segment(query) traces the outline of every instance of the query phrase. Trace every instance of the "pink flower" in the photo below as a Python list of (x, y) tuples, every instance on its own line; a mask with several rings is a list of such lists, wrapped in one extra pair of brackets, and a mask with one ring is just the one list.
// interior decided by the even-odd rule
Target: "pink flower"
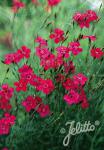
[(91, 56), (95, 58), (100, 59), (104, 54), (104, 52), (100, 49), (102, 48), (92, 48), (91, 51)]
[(63, 0), (48, 0), (48, 5), (52, 7), (57, 5)]
[(58, 57), (62, 57), (69, 58), (69, 48), (68, 48), (64, 46), (60, 46), (56, 48), (56, 49), (58, 53)]
[(57, 44), (65, 39), (64, 36), (64, 31), (58, 28), (54, 29), (54, 32), (50, 34), (50, 39), (53, 39), (56, 44)]
[(36, 108), (38, 104), (39, 105), (42, 101), (43, 100), (39, 97), (28, 96), (22, 103), (22, 104), (25, 108), (27, 112), (30, 112), (31, 110)]
[(14, 83), (14, 84), (16, 87), (16, 91), (18, 92), (22, 91), (26, 92), (27, 88), (27, 82), (23, 81), (25, 80), (20, 79), (19, 81)]
[(80, 48), (80, 43), (78, 42), (73, 42), (69, 43), (69, 50), (72, 51), (73, 55), (78, 55), (81, 51), (82, 53), (82, 48)]
[(84, 86), (88, 79), (88, 78), (81, 73), (78, 74), (73, 76), (74, 84), (79, 85), (80, 85)]
[(72, 91), (71, 89), (70, 94), (68, 94), (64, 95), (64, 100), (70, 105), (74, 104), (78, 104), (80, 102), (79, 95), (78, 93), (73, 90)]
[(38, 109), (37, 112), (39, 113), (40, 117), (44, 118), (45, 117), (49, 115), (50, 114), (50, 110), (49, 105), (47, 105), (41, 104)]

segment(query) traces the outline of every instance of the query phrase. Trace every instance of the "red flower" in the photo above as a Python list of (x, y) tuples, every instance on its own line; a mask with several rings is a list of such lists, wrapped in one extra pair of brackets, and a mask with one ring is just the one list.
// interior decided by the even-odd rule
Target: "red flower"
[(48, 0), (48, 5), (52, 7), (53, 6), (55, 6), (59, 4), (62, 0)]
[(40, 117), (44, 118), (45, 117), (49, 115), (50, 114), (50, 110), (49, 105), (47, 105), (41, 104), (38, 109), (37, 112), (39, 113)]
[(60, 46), (56, 48), (56, 49), (58, 53), (58, 57), (62, 57), (69, 58), (69, 48), (68, 48), (64, 46)]
[(104, 52), (100, 49), (102, 48), (92, 48), (91, 51), (91, 56), (95, 58), (100, 59), (104, 54)]
[(55, 56), (53, 54), (49, 55), (46, 59), (41, 59), (41, 62), (40, 63), (42, 67), (44, 67), (45, 70), (52, 69), (50, 68), (55, 68)]
[(89, 28), (91, 22), (98, 20), (98, 17), (95, 12), (91, 10), (87, 10), (86, 12), (82, 14), (79, 12), (75, 13), (75, 15), (73, 17), (74, 21), (76, 21), (80, 27), (81, 28), (85, 28), (83, 27)]
[(47, 59), (47, 57), (51, 54), (49, 50), (47, 49), (49, 48), (44, 48), (36, 47), (36, 55), (41, 59)]
[(74, 73), (75, 71), (75, 67), (72, 61), (67, 61), (69, 62), (64, 62), (64, 70), (67, 75), (69, 72)]
[(27, 60), (30, 56), (31, 50), (25, 46), (22, 46), (20, 50), (19, 48), (17, 51), (18, 54), (22, 55), (22, 58), (27, 58)]
[(78, 74), (73, 76), (74, 84), (79, 85), (80, 85), (84, 86), (88, 79), (88, 78), (81, 73)]
[(39, 35), (35, 40), (36, 43), (39, 43), (39, 47), (43, 47), (48, 46), (47, 41), (41, 37)]
[(20, 68), (19, 68), (18, 72), (19, 70), (20, 74), (21, 80), (25, 81), (26, 83), (30, 83), (34, 75), (33, 71), (31, 67), (25, 64), (26, 65), (24, 65)]
[(8, 113), (4, 114), (5, 117), (1, 119), (0, 120), (0, 135), (5, 135), (9, 134), (11, 126), (14, 125), (16, 117), (13, 115), (9, 115), (11, 114)]
[(15, 90), (7, 85), (9, 84), (4, 84), (1, 86), (0, 95), (0, 96), (4, 98), (5, 99), (10, 100), (8, 99), (12, 98), (14, 91)]
[(25, 80), (20, 79), (19, 81), (14, 83), (14, 84), (16, 87), (16, 91), (18, 92), (22, 91), (26, 92), (27, 88), (27, 82), (23, 81)]
[(13, 0), (13, 5), (12, 9), (14, 13), (18, 13), (16, 12), (21, 8), (25, 7), (25, 5), (22, 1), (21, 3), (20, 0)]
[(29, 72), (29, 73), (33, 73), (33, 69), (29, 66), (26, 64), (25, 64), (20, 68), (18, 70), (20, 74), (23, 74)]
[(48, 79), (44, 80), (45, 79), (41, 80), (40, 87), (39, 85), (39, 90), (46, 94), (50, 94), (54, 89), (55, 88), (53, 83), (52, 80)]
[(37, 105), (39, 105), (42, 101), (43, 100), (39, 97), (35, 97), (35, 98), (32, 96), (28, 96), (22, 103), (22, 104), (25, 108), (27, 112), (29, 112), (33, 109), (35, 109)]
[(37, 75), (34, 74), (32, 80), (30, 82), (31, 85), (35, 87), (37, 91), (39, 91), (41, 82), (42, 82), (42, 78), (37, 76)]
[(80, 43), (78, 42), (73, 42), (69, 43), (69, 50), (72, 51), (73, 55), (78, 55), (81, 51), (82, 53), (82, 48), (80, 48)]
[(64, 31), (58, 28), (56, 28), (53, 33), (50, 34), (50, 39), (53, 39), (56, 44), (57, 44), (65, 39), (64, 36)]
[(18, 63), (22, 58), (22, 56), (17, 54), (18, 53), (12, 53), (10, 54), (6, 54), (5, 57), (4, 63), (8, 65), (12, 63)]
[(96, 40), (96, 36), (90, 35), (92, 36), (87, 36), (83, 35), (83, 39), (86, 39), (87, 38), (91, 40), (91, 41), (95, 41)]
[(77, 89), (78, 87), (78, 86), (74, 84), (73, 80), (69, 78), (68, 77), (64, 83), (63, 82), (63, 86), (66, 90)]
[(9, 104), (9, 100), (8, 100), (3, 97), (1, 97), (0, 100), (0, 109), (6, 111), (10, 110), (12, 107), (10, 103)]
[(70, 94), (66, 94), (64, 97), (64, 100), (70, 105), (74, 104), (78, 104), (80, 102), (79, 95), (78, 93), (73, 90), (72, 91), (71, 89)]

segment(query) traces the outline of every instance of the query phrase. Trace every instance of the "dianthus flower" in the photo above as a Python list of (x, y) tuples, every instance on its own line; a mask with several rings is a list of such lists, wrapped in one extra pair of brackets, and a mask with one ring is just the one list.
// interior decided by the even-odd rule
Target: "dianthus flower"
[(100, 49), (102, 48), (92, 48), (91, 51), (91, 55), (93, 58), (100, 59), (104, 54), (104, 52)]
[(43, 100), (39, 97), (28, 96), (22, 103), (22, 104), (25, 108), (27, 112), (30, 112), (31, 110), (36, 108), (38, 104), (39, 105), (42, 101)]
[(48, 45), (46, 40), (39, 36), (35, 39), (35, 42), (39, 44), (39, 47), (47, 47)]
[(51, 54), (45, 59), (41, 59), (40, 64), (45, 70), (52, 69), (50, 68), (55, 68), (55, 55)]
[(64, 100), (70, 105), (74, 104), (78, 104), (80, 101), (79, 97), (79, 93), (75, 92), (77, 91), (71, 90), (70, 89), (70, 94), (68, 94), (64, 95)]
[(39, 91), (41, 91), (46, 94), (50, 94), (54, 89), (55, 88), (53, 83), (52, 80), (48, 79), (45, 79), (47, 80), (42, 79), (38, 88)]
[(10, 113), (5, 113), (4, 116), (4, 118), (0, 119), (0, 135), (5, 135), (9, 134), (11, 126), (15, 124), (16, 117), (13, 115), (8, 114)]
[(82, 53), (82, 50), (84, 49), (80, 48), (80, 43), (78, 42), (72, 42), (70, 43), (69, 44), (69, 50), (72, 51), (73, 55), (78, 55), (81, 51)]
[(36, 55), (41, 59), (47, 59), (47, 57), (52, 53), (47, 49), (49, 48), (44, 48), (36, 47)]
[(64, 46), (60, 46), (56, 48), (58, 56), (58, 57), (62, 57), (69, 58), (69, 48)]
[(78, 74), (73, 76), (73, 80), (75, 85), (79, 85), (84, 86), (88, 79), (86, 76), (81, 73)]
[(49, 105), (41, 104), (37, 110), (38, 114), (39, 112), (40, 117), (44, 118), (45, 117), (49, 115), (50, 113), (50, 109)]
[(28, 47), (24, 46), (22, 46), (20, 50), (19, 48), (17, 51), (18, 54), (22, 55), (22, 58), (27, 58), (27, 60), (30, 56), (31, 51)]
[(27, 82), (23, 81), (25, 80), (20, 79), (19, 81), (14, 83), (14, 84), (16, 87), (16, 91), (18, 92), (22, 91), (26, 92), (27, 88)]
[(65, 39), (64, 35), (64, 31), (58, 28), (54, 29), (54, 32), (50, 34), (50, 39), (53, 39), (56, 44), (57, 44)]

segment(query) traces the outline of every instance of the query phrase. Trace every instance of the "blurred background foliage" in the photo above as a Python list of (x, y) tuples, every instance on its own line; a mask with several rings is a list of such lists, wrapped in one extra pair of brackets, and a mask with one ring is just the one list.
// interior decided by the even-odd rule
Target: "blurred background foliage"
[[(84, 52), (74, 59), (75, 65), (76, 63), (77, 72), (83, 72), (89, 79), (89, 81), (85, 88), (87, 92), (87, 96), (90, 102), (90, 106), (87, 110), (83, 110), (77, 106), (73, 106), (69, 108), (64, 102), (60, 103), (61, 106), (57, 109), (55, 115), (45, 119), (41, 119), (35, 114), (33, 119), (28, 117), (25, 121), (24, 113), (21, 108), (18, 114), (17, 124), (13, 127), (9, 136), (5, 136), (1, 137), (0, 147), (4, 146), (1, 143), (10, 147), (10, 150), (60, 150), (70, 150), (80, 150), (78, 149), (87, 150), (103, 150), (104, 146), (104, 60), (93, 60), (90, 56), (86, 65), (85, 59), (88, 49), (88, 40), (84, 40), (80, 42), (84, 50)], [(97, 35), (97, 40), (94, 44), (98, 47), (104, 47), (104, 30), (103, 32), (104, 24), (104, 12), (103, 7), (96, 9), (96, 11), (100, 17), (99, 23), (92, 24), (90, 29), (85, 29), (81, 30), (76, 24), (73, 27), (72, 16), (77, 10), (82, 12), (93, 7), (87, 1), (73, 0), (64, 0), (56, 7), (51, 10), (49, 8), (47, 11), (47, 4), (45, 0), (40, 0), (40, 6), (33, 5), (29, 0), (21, 0), (26, 3), (26, 8), (22, 9), (15, 15), (11, 10), (12, 0), (0, 0), (0, 61), (0, 84), (4, 83), (8, 83), (13, 86), (13, 81), (16, 81), (12, 71), (13, 65), (6, 66), (2, 63), (4, 55), (11, 52), (15, 51), (23, 45), (28, 46), (32, 51), (32, 55), (34, 52), (34, 39), (38, 34), (44, 38), (48, 39), (51, 31), (56, 27), (62, 28), (65, 32), (69, 31), (69, 36), (65, 44), (69, 42), (78, 37), (80, 33), (83, 34), (90, 35), (94, 34)], [(65, 136), (60, 133), (60, 129), (65, 126), (65, 123), (70, 120), (80, 121), (83, 122), (89, 119), (93, 124), (96, 120), (100, 120), (100, 124), (98, 128), (94, 132), (90, 133), (86, 133), (74, 136), (71, 139), (71, 141), (68, 147), (64, 147), (62, 143), (63, 139)], [(39, 63), (36, 57), (33, 64), (33, 60), (30, 60), (31, 65), (34, 67), (34, 71), (38, 74)], [(50, 42), (49, 45), (53, 48), (55, 46), (53, 42)], [(59, 95), (55, 97), (62, 97), (59, 90)], [(54, 107), (54, 102), (57, 98), (52, 102)], [(61, 107), (62, 112), (58, 109)], [(9, 67), (9, 73), (7, 71)]]

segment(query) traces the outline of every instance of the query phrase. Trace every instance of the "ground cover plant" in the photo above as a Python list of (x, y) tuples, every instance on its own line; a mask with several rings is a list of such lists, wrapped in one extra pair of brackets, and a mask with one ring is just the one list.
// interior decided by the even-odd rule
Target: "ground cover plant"
[[(103, 104), (104, 92), (104, 54), (103, 35), (99, 32), (99, 28), (104, 25), (101, 7), (97, 11), (93, 10), (85, 3), (75, 3), (77, 9), (71, 9), (72, 3), (66, 0), (39, 0), (26, 1), (14, 0), (7, 3), (11, 16), (11, 21), (4, 26), (8, 29), (11, 36), (11, 43), (8, 48), (10, 53), (5, 52), (0, 58), (1, 63), (0, 74), (2, 77), (0, 80), (0, 146), (1, 150), (38, 150), (54, 150), (65, 149), (79, 150), (81, 146), (83, 150), (102, 150), (104, 146), (104, 136), (103, 138), (104, 131), (103, 120), (104, 108)], [(82, 133), (72, 136), (70, 142), (66, 145), (62, 142), (69, 140), (67, 136), (65, 141), (65, 134), (61, 131), (65, 126), (66, 122), (74, 120), (76, 123), (79, 122), (83, 123), (89, 120), (93, 125), (96, 121), (98, 125), (94, 131)], [(68, 127), (67, 132), (68, 134)]]

